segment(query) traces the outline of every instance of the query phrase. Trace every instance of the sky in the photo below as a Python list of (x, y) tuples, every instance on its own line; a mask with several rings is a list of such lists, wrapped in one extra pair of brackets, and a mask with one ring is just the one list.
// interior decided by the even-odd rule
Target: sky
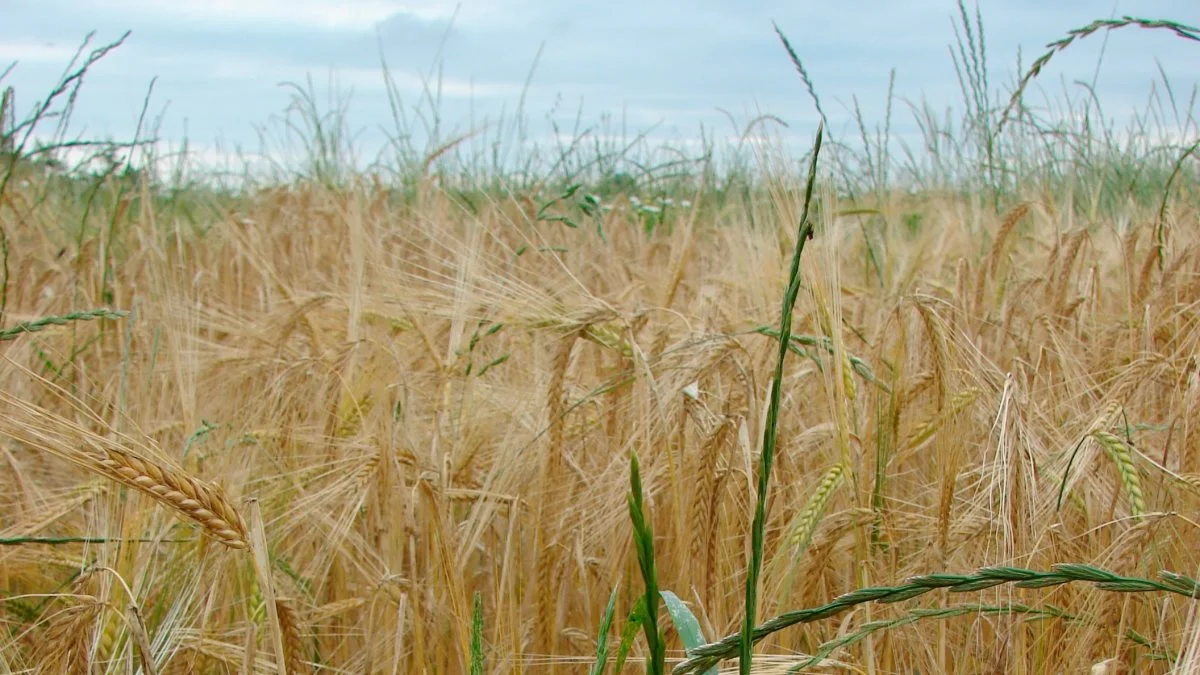
[[(551, 0), (5, 0), (0, 3), (0, 73), (12, 65), (0, 85), (15, 87), (19, 117), (50, 91), (89, 32), (96, 31), (89, 50), (131, 32), (126, 42), (95, 65), (83, 84), (73, 117), (75, 133), (91, 138), (132, 139), (152, 79), (149, 112), (162, 139), (177, 143), (185, 138), (201, 161), (240, 148), (245, 152), (290, 152), (282, 119), (297, 91), (283, 83), (311, 84), (320, 111), (343, 107), (360, 154), (369, 159), (390, 139), (408, 132), (424, 142), (436, 107), (440, 142), (475, 129), (475, 148), (515, 137), (514, 114), (523, 103), (524, 137), (543, 142), (582, 126), (607, 139), (639, 133), (686, 147), (701, 137), (735, 140), (750, 120), (767, 113), (787, 124), (780, 133), (810, 140), (819, 116), (771, 26), (776, 21), (804, 62), (837, 138), (855, 138), (854, 97), (869, 128), (884, 122), (890, 73), (895, 69), (894, 133), (914, 140), (919, 133), (909, 106), (927, 102), (939, 111), (960, 106), (962, 99), (949, 50), (956, 40), (957, 0), (750, 0), (564, 2)], [(1054, 58), (1028, 96), (1033, 105), (1088, 96), (1078, 81), (1092, 83), (1106, 114), (1118, 119), (1144, 107), (1154, 85), (1162, 92), (1161, 66), (1183, 107), (1200, 80), (1200, 46), (1164, 32), (1129, 29), (1094, 34)], [(1093, 20), (1127, 15), (1200, 25), (1200, 5), (1193, 0), (980, 0), (992, 88), (1012, 87), (1019, 53), (1026, 67), (1050, 41)], [(384, 78), (385, 61), (405, 118), (394, 116)], [(432, 106), (425, 94), (440, 84), (440, 99)]]

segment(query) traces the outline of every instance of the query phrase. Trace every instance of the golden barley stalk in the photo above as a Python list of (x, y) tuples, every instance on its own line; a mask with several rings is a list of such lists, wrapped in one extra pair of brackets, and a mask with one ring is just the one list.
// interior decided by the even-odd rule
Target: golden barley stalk
[(1005, 249), (1005, 244), (1020, 221), (1029, 213), (1030, 207), (1029, 203), (1021, 203), (1008, 212), (1002, 221), (990, 250), (984, 263), (980, 268), (977, 282), (976, 297), (982, 299), (984, 285), (988, 277), (994, 277)]
[(1113, 400), (1106, 406), (1104, 410), (1092, 423), (1088, 429), (1088, 434), (1093, 434), (1099, 431), (1103, 431), (1108, 427), (1113, 424), (1121, 408), (1121, 402), (1118, 400)]
[(303, 645), (301, 637), (302, 633), (298, 614), (290, 599), (281, 597), (275, 600), (282, 635), (287, 675), (305, 675), (311, 671), (303, 657)]
[(1176, 480), (1196, 493), (1200, 493), (1200, 474), (1194, 473), (1186, 473), (1175, 476)]
[[(572, 352), (577, 339), (583, 331), (579, 330), (566, 335), (560, 342), (558, 351), (553, 360), (550, 380), (547, 385), (546, 404), (549, 415), (549, 449), (542, 468), (542, 483), (549, 487), (557, 486), (561, 479), (559, 475), (563, 462), (567, 402), (564, 383)], [(552, 580), (558, 562), (556, 542), (558, 520), (550, 513), (538, 513), (538, 543), (536, 567), (538, 577), (544, 580)], [(558, 631), (552, 625), (559, 605), (557, 595), (543, 592), (539, 595), (536, 633), (553, 655)], [(561, 491), (549, 489), (546, 500), (560, 498)]]
[(947, 409), (940, 413), (934, 413), (915, 428), (906, 442), (905, 447), (911, 449), (923, 443), (933, 436), (944, 424), (976, 401), (982, 392), (979, 388), (973, 387), (957, 393), (953, 396)]
[(370, 391), (357, 396), (347, 390), (341, 397), (336, 415), (335, 435), (339, 438), (347, 438), (355, 436), (359, 431), (363, 419), (371, 410), (374, 404)]
[(734, 442), (737, 425), (733, 417), (725, 417), (709, 435), (702, 448), (697, 473), (697, 488), (694, 494), (690, 517), (692, 539), (691, 554), (693, 563), (700, 565), (705, 571), (704, 598), (712, 598), (711, 587), (708, 581), (714, 578), (716, 553), (715, 536), (721, 496), (720, 489), (720, 455), (728, 452)]
[(944, 558), (948, 552), (950, 537), (950, 526), (956, 486), (958, 479), (957, 467), (952, 468), (948, 467), (944, 473), (940, 488), (937, 525), (938, 554)]
[(128, 609), (128, 622), (130, 633), (137, 648), (136, 654), (143, 673), (147, 675), (157, 675), (157, 669), (153, 660), (153, 653), (146, 627), (139, 608), (135, 604), (131, 604)]
[(250, 534), (252, 560), (259, 589), (262, 594), (263, 604), (266, 608), (266, 620), (271, 629), (267, 636), (271, 643), (278, 675), (288, 675), (285, 648), (286, 637), (281, 623), (272, 575), (272, 565), (270, 559), (269, 547), (266, 536), (261, 506), (257, 498), (248, 499), (248, 511), (253, 528)]
[(821, 572), (829, 563), (834, 554), (834, 550), (847, 534), (876, 520), (878, 515), (874, 510), (865, 508), (853, 508), (822, 520), (812, 538), (809, 556), (805, 562), (801, 593), (802, 597), (807, 598), (811, 597), (823, 576)]
[(45, 632), (37, 644), (36, 657), (44, 673), (62, 673), (68, 675), (87, 675), (90, 671), (89, 658), (91, 647), (92, 627), (102, 607), (100, 601), (92, 596), (75, 596), (76, 604), (70, 605), (50, 618)]
[(1158, 260), (1158, 251), (1152, 246), (1148, 252), (1144, 260), (1138, 275), (1138, 280), (1134, 297), (1134, 304), (1141, 304), (1149, 294), (1152, 281), (1153, 271), (1156, 269)]
[(1064, 305), (1071, 279), (1071, 270), (1087, 236), (1087, 231), (1080, 229), (1068, 237), (1066, 249), (1060, 260), (1059, 274), (1054, 303), (1054, 307), (1060, 307)]
[(164, 467), (121, 450), (110, 448), (96, 448), (95, 460), (97, 471), (113, 479), (135, 488), (198, 523), (212, 536), (231, 548), (246, 549), (248, 536), (245, 522), (240, 514), (227, 499), (219, 488), (205, 483), (177, 469)]
[(965, 258), (959, 258), (956, 265), (956, 269), (955, 284), (956, 292), (955, 296), (959, 303), (957, 308), (961, 316), (965, 317), (973, 311), (975, 306), (968, 306), (969, 299), (972, 297), (968, 292), (968, 286), (969, 264)]
[[(1115, 650), (1124, 639), (1120, 631), (1112, 628), (1122, 626), (1123, 613), (1127, 610), (1128, 595), (1120, 593), (1111, 593), (1099, 598), (1099, 607), (1095, 613), (1098, 619), (1088, 632), (1088, 637), (1093, 646), (1091, 652), (1092, 658), (1102, 658), (1105, 654), (1121, 653)], [(1115, 542), (1109, 558), (1108, 569), (1117, 574), (1126, 575), (1136, 574), (1138, 560), (1152, 542), (1152, 534), (1161, 521), (1156, 519), (1144, 519), (1128, 528)]]
[(732, 418), (725, 417), (710, 433), (701, 448), (698, 465), (696, 469), (697, 479), (690, 516), (690, 520), (694, 536), (692, 554), (696, 559), (703, 553), (702, 548), (707, 534), (711, 526), (708, 518), (710, 504), (719, 470), (719, 458), (733, 432), (734, 422)]

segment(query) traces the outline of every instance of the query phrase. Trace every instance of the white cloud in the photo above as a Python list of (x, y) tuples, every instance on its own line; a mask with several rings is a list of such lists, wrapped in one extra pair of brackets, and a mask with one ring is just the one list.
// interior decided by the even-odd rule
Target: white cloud
[[(895, 136), (919, 133), (907, 102), (956, 117), (963, 104), (947, 48), (954, 43), (955, 0), (917, 0), (903, 5), (870, 0), (800, 6), (783, 0), (739, 4), (733, 0), (696, 0), (685, 14), (661, 3), (615, 0), (605, 3), (554, 3), (542, 0), (9, 0), (16, 7), (0, 25), (0, 69), (17, 57), (24, 63), (7, 80), (20, 90), (45, 91), (74, 52), (78, 37), (94, 28), (107, 37), (133, 28), (131, 40), (96, 68), (86, 87), (75, 119), (89, 128), (130, 135), (149, 79), (158, 75), (154, 101), (170, 101), (163, 133), (204, 138), (228, 134), (248, 145), (255, 141), (251, 129), (287, 106), (289, 95), (278, 82), (313, 83), (319, 108), (353, 89), (348, 112), (356, 127), (372, 129), (392, 122), (379, 61), (382, 49), (405, 107), (426, 110), (424, 74), (441, 58), (439, 118), (447, 126), (513, 120), (513, 106), (540, 46), (545, 45), (522, 110), (525, 137), (550, 135), (549, 117), (562, 129), (589, 128), (604, 134), (643, 131), (681, 144), (702, 125), (707, 138), (741, 134), (747, 122), (760, 112), (779, 115), (805, 147), (817, 122), (808, 93), (770, 27), (776, 19), (811, 75), (835, 136), (857, 143), (856, 106), (870, 129), (885, 121), (889, 69), (897, 69), (891, 129)], [(1107, 118), (1119, 118), (1118, 127), (1142, 106), (1160, 60), (1184, 108), (1199, 76), (1192, 46), (1161, 31), (1130, 30), (1085, 38), (1054, 59), (1027, 92), (1027, 103), (1054, 111), (1064, 93), (1080, 106), (1087, 98), (1074, 80), (1091, 80), (1101, 48), (1107, 49), (1096, 91)], [(1025, 68), (1050, 40), (1109, 11), (1075, 3), (1015, 0), (983, 7), (992, 88), (1010, 86), (1019, 47)], [(1184, 16), (1196, 0), (1136, 0), (1139, 15)], [(732, 123), (719, 110), (741, 112)]]
[[(397, 90), (404, 95), (419, 95), (428, 90), (431, 95), (449, 98), (499, 98), (519, 95), (522, 88), (521, 84), (476, 82), (443, 76), (440, 81), (436, 78), (426, 81), (418, 75), (391, 70), (388, 76)], [(385, 87), (382, 68), (358, 68), (336, 67), (326, 72), (334, 84), (353, 87), (357, 91), (383, 91)], [(308, 73), (291, 67), (292, 81), (301, 81)], [(321, 81), (323, 73), (313, 72), (314, 81)]]
[(442, 0), (356, 0), (352, 2), (333, 0), (174, 0), (170, 2), (155, 0), (120, 0), (116, 2), (104, 2), (105, 7), (114, 12), (144, 15), (161, 19), (203, 23), (214, 25), (248, 24), (267, 29), (280, 26), (313, 28), (337, 31), (358, 31), (369, 30), (388, 18), (399, 14), (404, 14), (427, 20), (447, 18), (453, 14), (455, 3)]
[(76, 52), (76, 47), (66, 47), (43, 42), (16, 40), (0, 41), (0, 63), (5, 65), (9, 62), (16, 61), (23, 63), (67, 63)]
[[(186, 167), (187, 177), (202, 180), (220, 177), (236, 177), (246, 175), (265, 179), (280, 167), (299, 165), (305, 158), (303, 151), (291, 148), (273, 148), (269, 156), (258, 151), (221, 145), (190, 142), (186, 144), (178, 140), (160, 140), (136, 150), (123, 149), (114, 153), (113, 157), (120, 165), (129, 160), (134, 167), (147, 168), (147, 158), (153, 158), (153, 164), (149, 166), (159, 179), (170, 180), (181, 166)], [(108, 168), (105, 157), (98, 154), (96, 148), (84, 147), (59, 148), (54, 155), (64, 166), (75, 169), (104, 170)], [(33, 142), (52, 145), (62, 140), (41, 132), (33, 134)]]
[[(186, 64), (201, 68), (208, 77), (230, 81), (270, 83), (291, 82), (303, 85), (311, 77), (315, 85), (331, 84), (344, 89), (352, 88), (357, 92), (382, 92), (386, 90), (382, 67), (353, 67), (339, 66), (311, 69), (293, 65), (272, 62), (234, 53), (216, 54), (204, 51), (192, 54), (164, 56), (164, 62), (176, 67)], [(484, 98), (514, 96), (521, 94), (522, 84), (495, 82), (475, 82), (446, 76), (426, 81), (416, 74), (391, 69), (388, 74), (397, 91), (404, 95), (421, 95), (427, 87), (432, 95), (440, 92), (444, 98)]]

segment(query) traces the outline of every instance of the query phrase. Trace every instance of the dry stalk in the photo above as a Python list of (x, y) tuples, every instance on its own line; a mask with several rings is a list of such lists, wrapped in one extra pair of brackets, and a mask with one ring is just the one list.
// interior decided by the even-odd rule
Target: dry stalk
[(692, 542), (691, 549), (691, 560), (693, 564), (701, 564), (704, 571), (703, 591), (705, 600), (711, 602), (714, 598), (714, 590), (717, 530), (721, 495), (719, 488), (720, 478), (723, 474), (720, 460), (721, 454), (727, 454), (733, 443), (734, 433), (738, 425), (735, 418), (725, 417), (709, 435), (701, 449), (697, 488), (693, 498), (690, 517)]
[(260, 505), (257, 499), (251, 499), (248, 504), (253, 526), (252, 537), (252, 557), (259, 587), (266, 607), (268, 623), (271, 629), (267, 636), (272, 645), (278, 675), (288, 675), (286, 667), (285, 637), (276, 600), (275, 587), (272, 575), (272, 568)]
[[(574, 346), (581, 333), (586, 330), (586, 326), (570, 333), (561, 340), (552, 365), (551, 373), (546, 392), (546, 405), (549, 417), (548, 446), (543, 465), (540, 485), (543, 495), (539, 509), (537, 522), (539, 531), (536, 568), (538, 578), (549, 581), (556, 578), (558, 564), (556, 538), (557, 528), (550, 525), (549, 520), (558, 521), (558, 511), (554, 508), (546, 508), (550, 503), (557, 504), (561, 491), (556, 489), (563, 463), (565, 420), (567, 405), (565, 394), (565, 378)], [(559, 605), (557, 593), (538, 593), (536, 633), (550, 655), (554, 655), (558, 632), (553, 624)]]
[(129, 619), (128, 623), (130, 632), (137, 647), (136, 652), (142, 671), (146, 675), (157, 675), (157, 669), (154, 663), (151, 645), (140, 610), (136, 604), (131, 603), (128, 610)]
[(282, 638), (287, 675), (307, 675), (311, 670), (304, 658), (301, 626), (299, 616), (290, 598), (276, 597), (276, 609), (282, 634)]
[(90, 655), (94, 625), (103, 605), (97, 597), (87, 595), (73, 597), (66, 607), (52, 615), (42, 636), (38, 642), (34, 655), (41, 673), (60, 675), (88, 675), (92, 672)]
[[(1129, 603), (1136, 601), (1133, 597), (1123, 594), (1105, 594), (1100, 600), (1100, 609), (1096, 613), (1096, 618), (1092, 630), (1093, 636), (1091, 658), (1098, 659), (1108, 656), (1118, 657), (1122, 646), (1124, 629), (1129, 628), (1125, 621), (1125, 611)], [(1142, 554), (1151, 542), (1153, 534), (1161, 520), (1154, 518), (1139, 521), (1125, 530), (1114, 545), (1110, 557), (1110, 567), (1115, 573), (1127, 576), (1135, 575)]]
[(1004, 252), (1006, 243), (1019, 222), (1029, 213), (1031, 205), (1027, 202), (1023, 202), (1011, 209), (1003, 219), (984, 263), (980, 268), (977, 283), (978, 287), (976, 293), (977, 298), (982, 295), (982, 289), (988, 277), (994, 277)]

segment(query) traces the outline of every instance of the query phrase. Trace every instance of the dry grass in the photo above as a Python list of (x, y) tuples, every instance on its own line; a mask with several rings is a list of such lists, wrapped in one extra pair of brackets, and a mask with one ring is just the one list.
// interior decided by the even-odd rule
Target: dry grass
[[(415, 210), (373, 187), (277, 189), (212, 209), (202, 237), (148, 207), (122, 210), (120, 261), (107, 272), (92, 238), (60, 255), (54, 199), (3, 222), (15, 253), (7, 310), (10, 324), (109, 304), (128, 316), (39, 328), (0, 342), (1, 534), (96, 538), (87, 543), (0, 547), (4, 672), (32, 669), (50, 648), (64, 672), (79, 672), (82, 653), (115, 673), (147, 644), (158, 673), (277, 672), (280, 652), (287, 672), (467, 673), (473, 593), (482, 593), (488, 672), (580, 672), (586, 668), (609, 593), (619, 588), (613, 640), (641, 590), (626, 501), (630, 452), (638, 452), (660, 583), (692, 606), (710, 640), (739, 630), (756, 466), (776, 343), (756, 329), (777, 322), (801, 184), (781, 184), (749, 207), (679, 214), (651, 238), (619, 209), (605, 216), (606, 245), (588, 230), (527, 222), (516, 202), (481, 203), (474, 217), (431, 188)], [(921, 206), (923, 227), (911, 235), (900, 225), (900, 202), (881, 205), (886, 225), (876, 238), (887, 258), (878, 276), (863, 265), (864, 243), (855, 217), (835, 218), (836, 198), (828, 193), (806, 258), (794, 332), (812, 337), (787, 364), (758, 615), (816, 606), (863, 585), (890, 586), (917, 575), (1001, 565), (1043, 570), (1064, 562), (1109, 566), (1126, 576), (1195, 572), (1198, 453), (1195, 297), (1200, 297), (1197, 213), (1177, 206), (1163, 272), (1154, 266), (1153, 213), (1129, 212), (1129, 227), (1064, 217), (1071, 204), (1032, 196), (998, 216), (969, 201), (930, 197)], [(899, 605), (870, 606), (778, 633), (756, 647), (765, 673), (882, 619), (894, 627), (838, 648), (829, 658), (872, 672), (1083, 672), (1098, 664), (1164, 673), (1193, 640), (1188, 599), (1165, 595), (1124, 596), (1117, 601), (1087, 584), (1046, 589), (990, 588), (955, 598), (985, 608), (1054, 605), (1058, 615), (984, 610), (910, 622), (905, 612), (954, 602), (939, 591)], [(261, 507), (271, 569), (255, 572), (244, 513), (250, 497)], [(106, 567), (131, 590), (109, 580), (77, 595), (62, 586), (83, 567)], [(680, 637), (667, 628), (668, 664), (682, 660)], [(145, 642), (125, 617), (132, 602), (145, 622)], [(268, 609), (261, 574), (278, 596)], [(88, 222), (111, 221), (101, 205)]]

